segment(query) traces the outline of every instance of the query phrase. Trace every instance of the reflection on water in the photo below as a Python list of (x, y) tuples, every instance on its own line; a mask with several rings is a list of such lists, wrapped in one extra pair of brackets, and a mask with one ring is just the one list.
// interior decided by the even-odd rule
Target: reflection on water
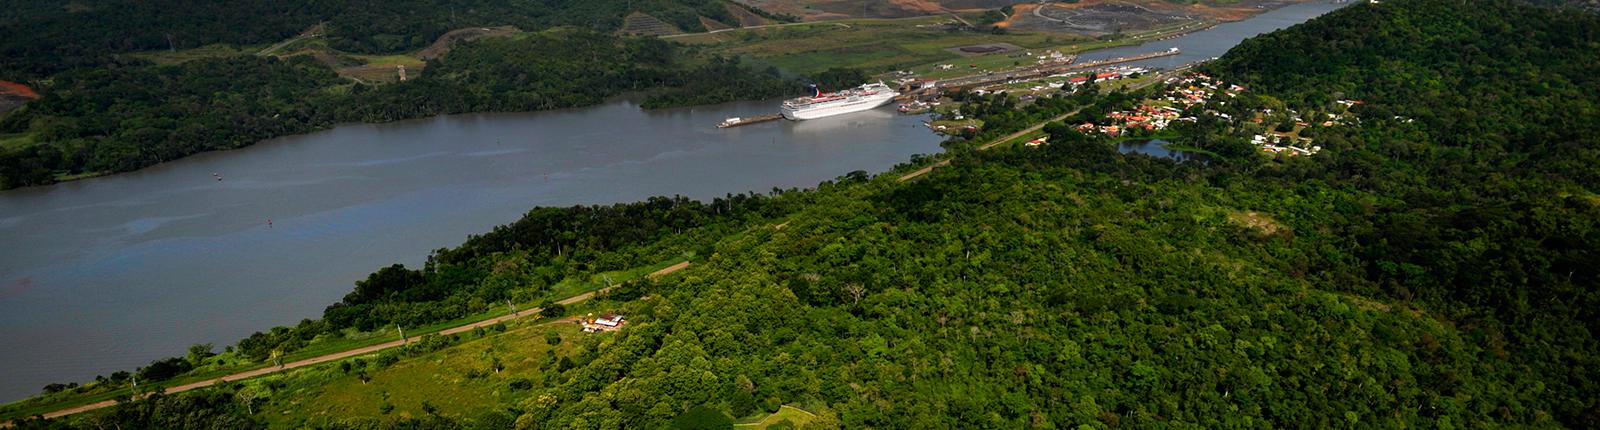
[(827, 133), (852, 128), (875, 127), (881, 123), (900, 115), (891, 108), (887, 106), (876, 109), (843, 115), (800, 121), (778, 120), (785, 123), (788, 128), (796, 133)]
[(1152, 139), (1148, 140), (1139, 140), (1125, 141), (1118, 143), (1118, 151), (1124, 154), (1140, 154), (1180, 161), (1198, 161), (1203, 163), (1210, 160), (1205, 155), (1170, 149), (1168, 146), (1171, 142), (1161, 139)]

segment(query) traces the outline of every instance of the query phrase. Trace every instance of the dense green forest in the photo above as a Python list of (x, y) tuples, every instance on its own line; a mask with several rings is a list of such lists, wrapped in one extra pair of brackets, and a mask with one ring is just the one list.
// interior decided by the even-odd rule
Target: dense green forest
[[(560, 28), (509, 38), (489, 38), (462, 44), (429, 64), (422, 76), (403, 83), (376, 85), (351, 82), (338, 77), (325, 66), (305, 56), (277, 59), (246, 56), (197, 60), (170, 66), (144, 63), (62, 72), (41, 98), (0, 118), (0, 133), (29, 133), (39, 144), (0, 150), (0, 189), (52, 183), (58, 176), (128, 171), (204, 151), (243, 147), (267, 138), (322, 129), (341, 122), (379, 122), (465, 112), (527, 111), (592, 105), (625, 92), (645, 91), (645, 108), (662, 108), (802, 94), (806, 78), (783, 77), (775, 70), (761, 70), (732, 59), (704, 57), (655, 38), (627, 38), (582, 29)], [(856, 70), (832, 70), (814, 78), (829, 82), (859, 82), (866, 77)]]
[[(200, 152), (241, 147), (266, 138), (306, 132), (349, 121), (386, 121), (460, 112), (521, 111), (591, 105), (626, 91), (654, 90), (645, 107), (660, 108), (800, 93), (804, 86), (774, 70), (759, 70), (733, 60), (706, 57), (652, 38), (634, 39), (612, 35), (627, 14), (641, 10), (689, 32), (704, 30), (701, 17), (734, 24), (726, 0), (549, 0), (422, 2), (417, 1), (351, 2), (307, 1), (275, 2), (228, 2), (92, 0), (88, 1), (24, 0), (0, 9), (0, 79), (31, 82), (45, 97), (0, 117), (0, 134), (25, 137), (21, 143), (0, 148), (0, 189), (52, 183), (60, 179), (132, 170)], [(509, 25), (534, 32), (511, 39), (494, 38), (468, 43), (431, 62), (421, 77), (399, 85), (373, 86), (340, 78), (307, 58), (269, 59), (247, 56), (197, 59), (176, 65), (156, 65), (127, 53), (192, 48), (213, 44), (254, 45), (278, 42), (308, 31), (322, 39), (329, 48), (352, 53), (390, 53), (416, 50), (456, 28)]]
[(18, 81), (37, 79), (75, 68), (117, 62), (121, 53), (165, 49), (183, 49), (215, 44), (247, 45), (275, 43), (320, 25), (333, 48), (359, 53), (390, 53), (422, 48), (449, 30), (467, 27), (513, 25), (528, 31), (558, 26), (577, 26), (605, 32), (620, 28), (624, 17), (634, 11), (645, 11), (686, 31), (705, 31), (698, 18), (703, 16), (731, 25), (736, 23), (725, 7), (725, 0), (571, 0), (337, 1), (313, 0), (270, 1), (118, 0), (17, 0), (0, 9), (0, 79)]
[[(1272, 106), (1316, 109), (1345, 98), (1359, 99), (1357, 125), (1318, 130), (1318, 156), (1271, 158), (1236, 147), (1227, 124), (1206, 120), (1179, 127), (1184, 143), (1221, 156), (1205, 164), (1118, 153), (1106, 138), (1052, 125), (1050, 145), (975, 152), (956, 144), (951, 165), (908, 183), (855, 172), (807, 191), (735, 196), (706, 203), (669, 198), (618, 206), (534, 210), (520, 220), (436, 253), (423, 268), (384, 267), (318, 320), (250, 338), (240, 348), (291, 348), (290, 337), (328, 335), (334, 329), (446, 318), (478, 302), (537, 290), (566, 274), (643, 264), (690, 252), (698, 262), (678, 278), (633, 283), (616, 301), (635, 323), (618, 333), (588, 338), (541, 361), (539, 378), (494, 374), (516, 400), (472, 416), (425, 413), (379, 417), (334, 417), (294, 424), (314, 428), (681, 428), (772, 411), (780, 404), (800, 404), (819, 412), (813, 428), (1409, 427), (1414, 428), (1592, 427), (1599, 420), (1600, 198), (1597, 194), (1600, 17), (1529, 7), (1503, 0), (1395, 0), (1345, 8), (1301, 25), (1247, 41), (1203, 70), (1252, 88), (1226, 109)], [(295, 408), (299, 392), (278, 381), (138, 400), (77, 419), (22, 423), (22, 428), (247, 428), (267, 426), (263, 410)], [(973, 100), (964, 111), (986, 120), (985, 138), (1081, 106), (1085, 115), (1122, 106), (1137, 95), (1084, 93), (1025, 105), (997, 96)], [(433, 338), (352, 366), (361, 373), (449, 347), (460, 338)]]
[(1600, 183), (1600, 83), (1600, 20), (1591, 14), (1531, 8), (1504, 1), (1476, 2), (1432, 0), (1350, 8), (1330, 18), (1248, 41), (1208, 67), (1294, 105), (1323, 106), (1337, 96), (1363, 100), (1360, 111), (1366, 127), (1319, 137), (1322, 145), (1337, 147), (1328, 160), (1308, 166), (1258, 172), (1262, 180), (1285, 185), (1313, 181), (1360, 197), (1360, 211), (1320, 224), (1329, 247), (1348, 249), (1334, 258), (1307, 259), (1307, 272), (1350, 274), (1363, 282), (1340, 282), (1344, 291), (1388, 299), (1426, 303), (1482, 343), (1514, 372), (1529, 372), (1547, 394), (1549, 412), (1569, 425), (1600, 422), (1597, 333), (1600, 329), (1600, 282), (1595, 191)]
[(54, 86), (39, 99), (0, 119), (0, 131), (33, 133), (36, 139), (50, 144), (34, 145), (0, 153), (0, 188), (50, 183), (58, 172), (127, 171), (203, 151), (243, 147), (271, 137), (304, 132), (330, 125), (332, 119), (317, 106), (330, 98), (325, 89), (342, 81), (331, 70), (305, 56), (284, 61), (250, 56), (196, 61), (173, 66), (128, 66), (104, 69), (83, 69), (56, 76)]

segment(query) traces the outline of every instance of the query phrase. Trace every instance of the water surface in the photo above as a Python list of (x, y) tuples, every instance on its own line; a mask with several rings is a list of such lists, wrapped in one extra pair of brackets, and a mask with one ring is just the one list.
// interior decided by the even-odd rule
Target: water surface
[(1163, 139), (1151, 139), (1147, 140), (1131, 140), (1119, 142), (1117, 148), (1120, 153), (1127, 154), (1139, 154), (1182, 161), (1196, 161), (1205, 162), (1209, 160), (1205, 155), (1172, 149), (1168, 146), (1170, 142)]
[[(628, 202), (656, 195), (682, 195), (699, 198), (777, 187), (804, 187), (854, 170), (881, 171), (918, 153), (938, 153), (937, 138), (918, 125), (921, 118), (897, 116), (886, 109), (814, 121), (765, 123), (722, 131), (711, 126), (726, 117), (771, 113), (777, 102), (752, 102), (658, 112), (642, 112), (630, 101), (622, 100), (595, 107), (542, 113), (461, 115), (379, 125), (348, 125), (313, 134), (276, 139), (241, 150), (203, 154), (131, 173), (0, 193), (0, 353), (0, 401), (19, 399), (52, 382), (80, 381), (181, 353), (193, 342), (231, 343), (257, 330), (319, 316), (321, 309), (350, 290), (353, 282), (381, 266), (401, 262), (416, 266), (431, 250), (458, 244), (467, 236), (513, 220), (533, 206)], [(1321, 1), (1290, 6), (1174, 39), (1083, 54), (1083, 61), (1180, 47), (1184, 54), (1137, 63), (1144, 66), (1171, 67), (1220, 55), (1245, 38), (1298, 23), (1344, 5)]]
[(1138, 45), (1093, 51), (1081, 54), (1078, 62), (1128, 56), (1156, 51), (1163, 51), (1175, 47), (1180, 49), (1181, 54), (1127, 63), (1121, 65), (1167, 68), (1168, 69), (1221, 56), (1234, 46), (1245, 39), (1291, 26), (1354, 3), (1349, 1), (1314, 0), (1310, 2), (1294, 4), (1271, 10), (1245, 20), (1220, 24), (1205, 30), (1187, 34), (1173, 39), (1153, 41)]
[(798, 123), (782, 121), (721, 130), (714, 127), (722, 118), (774, 112), (775, 100), (653, 112), (642, 111), (630, 100), (618, 100), (597, 107), (537, 113), (460, 115), (378, 125), (345, 125), (323, 132), (271, 140), (240, 150), (204, 154), (130, 173), (0, 193), (0, 346), (0, 401), (36, 393), (46, 383), (84, 380), (182, 353), (194, 342), (229, 344), (257, 330), (319, 316), (322, 309), (352, 289), (354, 280), (395, 261), (415, 266), (432, 250), (459, 244), (467, 236), (513, 220), (532, 207), (628, 202), (662, 194), (705, 199), (732, 193), (810, 186), (855, 170), (882, 171), (917, 154), (939, 153), (939, 138), (920, 126), (921, 117), (901, 116), (888, 109)]

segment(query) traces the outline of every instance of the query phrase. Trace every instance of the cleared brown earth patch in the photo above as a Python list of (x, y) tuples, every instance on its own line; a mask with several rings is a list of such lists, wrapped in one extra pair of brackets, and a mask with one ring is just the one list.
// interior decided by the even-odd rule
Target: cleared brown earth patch
[(722, 30), (731, 28), (735, 28), (728, 25), (704, 16), (699, 16), (698, 18), (701, 25), (709, 31)]
[(18, 108), (30, 101), (38, 98), (40, 96), (28, 86), (18, 83), (6, 81), (0, 81), (0, 115)]
[(943, 6), (931, 1), (925, 0), (890, 0), (889, 2), (908, 11), (929, 14), (942, 12), (946, 9)]
[(7, 81), (0, 81), (0, 94), (13, 95), (33, 99), (40, 97), (36, 92), (26, 85), (19, 83)]

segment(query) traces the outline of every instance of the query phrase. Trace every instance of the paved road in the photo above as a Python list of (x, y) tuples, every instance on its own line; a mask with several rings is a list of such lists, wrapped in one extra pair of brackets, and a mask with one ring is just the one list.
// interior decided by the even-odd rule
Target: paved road
[[(165, 392), (171, 394), (211, 386), (220, 381), (233, 381), (255, 377), (283, 370), (319, 364), (372, 353), (404, 345), (404, 341), (396, 340), (388, 342), (287, 363), (281, 366), (264, 368), (227, 375), (216, 379), (195, 382), (166, 388)], [(510, 314), (473, 323), (441, 330), (438, 334), (449, 335), (508, 321), (530, 315), (536, 315), (543, 309), (535, 308), (515, 314)], [(43, 414), (44, 418), (54, 418), (112, 406), (116, 404), (115, 399), (55, 411)], [(589, 299), (600, 293), (610, 290), (615, 286), (566, 298), (555, 303), (569, 305)], [(690, 262), (684, 261), (651, 273), (647, 277), (657, 277), (672, 273), (689, 266)], [(12, 422), (0, 423), (0, 427), (10, 427)]]

